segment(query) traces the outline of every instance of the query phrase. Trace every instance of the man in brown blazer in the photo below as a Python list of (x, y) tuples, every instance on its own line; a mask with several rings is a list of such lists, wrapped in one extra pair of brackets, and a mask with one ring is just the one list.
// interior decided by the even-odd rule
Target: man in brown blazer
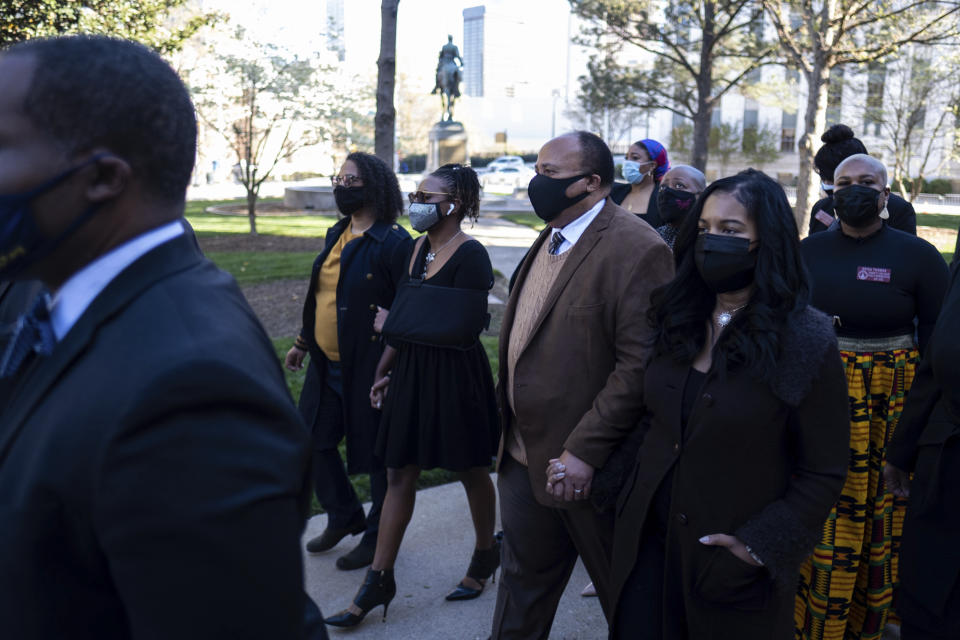
[[(527, 190), (536, 213), (548, 223), (522, 263), (507, 306), (501, 331), (498, 398), (503, 422), (498, 471), (504, 541), (502, 574), (491, 638), (547, 638), (560, 599), (578, 555), (582, 557), (606, 612), (610, 610), (608, 578), (614, 514), (599, 514), (588, 501), (593, 475), (637, 424), (643, 404), (643, 368), (650, 329), (646, 317), (651, 291), (673, 278), (673, 254), (654, 229), (607, 198), (615, 173), (611, 152), (601, 138), (583, 131), (551, 139), (538, 153), (537, 174)], [(548, 487), (545, 470), (552, 459), (565, 468), (565, 478)]]

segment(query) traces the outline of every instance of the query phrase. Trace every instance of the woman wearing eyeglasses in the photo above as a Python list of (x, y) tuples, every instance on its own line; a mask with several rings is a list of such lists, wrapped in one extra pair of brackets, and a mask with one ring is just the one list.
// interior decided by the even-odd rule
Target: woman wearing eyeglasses
[(369, 394), (371, 405), (384, 408), (376, 450), (387, 466), (388, 484), (375, 557), (365, 580), (349, 608), (327, 619), (327, 625), (355, 627), (373, 607), (384, 605), (384, 616), (396, 592), (393, 569), (403, 535), (413, 513), (417, 479), (422, 469), (442, 468), (457, 472), (466, 492), (477, 540), (466, 576), (446, 600), (464, 600), (478, 597), (500, 563), (499, 544), (494, 538), (495, 492), (488, 470), (500, 437), (492, 374), (479, 334), (486, 321), (486, 299), (493, 282), (492, 266), (484, 246), (461, 231), (461, 223), (467, 216), (475, 220), (479, 212), (480, 186), (475, 171), (457, 164), (443, 166), (425, 178), (411, 197), (410, 216), (413, 229), (427, 233), (400, 256), (404, 272), (393, 307), (382, 329), (388, 343)]
[[(351, 153), (333, 180), (336, 205), (344, 217), (328, 230), (323, 249), (314, 262), (304, 306), (302, 329), (284, 361), (288, 370), (301, 370), (306, 354), (311, 355), (299, 406), (312, 435), (314, 488), (319, 502), (328, 515), (326, 531), (307, 542), (306, 549), (313, 554), (331, 549), (347, 535), (364, 534), (358, 546), (337, 560), (338, 569), (358, 569), (371, 563), (375, 549), (381, 508), (386, 490), (386, 471), (372, 456), (381, 412), (371, 407), (368, 397), (369, 385), (384, 348), (372, 327), (378, 305), (389, 308), (398, 275), (391, 275), (389, 258), (397, 248), (410, 241), (409, 234), (394, 222), (402, 209), (402, 197), (396, 176), (380, 159), (368, 153)], [(346, 474), (369, 473), (372, 503), (367, 516)], [(336, 447), (345, 435), (347, 450), (347, 470)]]

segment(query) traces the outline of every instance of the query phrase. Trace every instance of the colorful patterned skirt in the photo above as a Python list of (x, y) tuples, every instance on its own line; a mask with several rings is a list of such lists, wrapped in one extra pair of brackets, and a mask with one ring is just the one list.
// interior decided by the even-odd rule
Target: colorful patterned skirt
[(840, 352), (846, 369), (851, 411), (850, 459), (847, 477), (840, 497), (824, 525), (822, 537), (813, 554), (802, 566), (795, 611), (795, 639), (800, 640), (880, 640), (887, 622), (898, 622), (891, 610), (894, 591), (898, 582), (898, 558), (906, 501), (886, 491), (882, 476), (886, 446), (893, 435), (916, 371), (919, 356), (911, 336), (877, 340), (839, 339)]

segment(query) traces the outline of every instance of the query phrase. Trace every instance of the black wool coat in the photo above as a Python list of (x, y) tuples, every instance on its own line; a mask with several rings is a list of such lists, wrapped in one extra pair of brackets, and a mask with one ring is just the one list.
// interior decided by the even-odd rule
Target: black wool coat
[(960, 636), (960, 556), (955, 548), (960, 538), (960, 345), (956, 338), (960, 328), (960, 278), (956, 270), (935, 329), (920, 365), (895, 434), (887, 448), (887, 461), (901, 469), (914, 472), (900, 550), (900, 584), (896, 609), (905, 622), (948, 637)]
[[(350, 241), (342, 250), (337, 288), (337, 322), (343, 392), (344, 425), (347, 448), (347, 469), (350, 474), (368, 473), (374, 469), (373, 452), (381, 413), (370, 406), (369, 394), (377, 364), (383, 352), (382, 339), (372, 330), (377, 307), (390, 308), (402, 266), (395, 256), (404, 253), (406, 243), (411, 242), (409, 234), (397, 224), (378, 220), (360, 238)], [(319, 405), (327, 370), (327, 359), (315, 341), (316, 293), (317, 277), (324, 261), (351, 220), (347, 216), (331, 227), (326, 234), (324, 248), (314, 261), (303, 311), (301, 335), (309, 347), (310, 359), (299, 404), (304, 420), (315, 436), (313, 445), (317, 450), (336, 447), (342, 434), (328, 425), (317, 422)]]
[[(674, 472), (666, 536), (665, 597), (682, 591), (685, 621), (664, 617), (664, 640), (787, 640), (792, 637), (793, 607), (799, 568), (819, 539), (822, 526), (842, 488), (847, 468), (849, 445), (849, 414), (846, 381), (830, 319), (810, 307), (796, 313), (781, 334), (781, 356), (773, 379), (762, 381), (746, 373), (708, 372), (682, 435), (680, 414), (684, 384), (689, 366), (661, 356), (654, 359), (646, 369), (644, 386), (651, 425), (639, 449), (636, 466), (618, 502), (613, 557), (613, 588), (617, 599), (635, 563), (639, 543), (658, 487), (670, 471)], [(734, 534), (765, 561), (760, 569), (742, 561), (725, 548), (702, 545), (701, 536), (718, 533)]]

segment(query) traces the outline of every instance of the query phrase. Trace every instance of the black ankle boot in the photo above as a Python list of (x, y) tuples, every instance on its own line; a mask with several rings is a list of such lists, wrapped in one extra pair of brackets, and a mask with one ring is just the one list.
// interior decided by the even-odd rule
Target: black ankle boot
[(396, 593), (396, 588), (393, 569), (378, 571), (369, 568), (363, 584), (358, 591), (352, 603), (363, 612), (358, 615), (346, 610), (323, 620), (328, 625), (338, 627), (352, 627), (358, 625), (373, 608), (382, 604), (384, 608), (383, 619), (385, 623), (388, 607)]
[(473, 579), (481, 584), (481, 589), (474, 589), (466, 585), (461, 581), (453, 591), (444, 598), (449, 601), (466, 600), (477, 598), (482, 594), (485, 584), (485, 580), (489, 578), (495, 583), (496, 569), (500, 566), (501, 546), (500, 538), (495, 538), (494, 544), (490, 549), (482, 550), (475, 549), (466, 576)]

